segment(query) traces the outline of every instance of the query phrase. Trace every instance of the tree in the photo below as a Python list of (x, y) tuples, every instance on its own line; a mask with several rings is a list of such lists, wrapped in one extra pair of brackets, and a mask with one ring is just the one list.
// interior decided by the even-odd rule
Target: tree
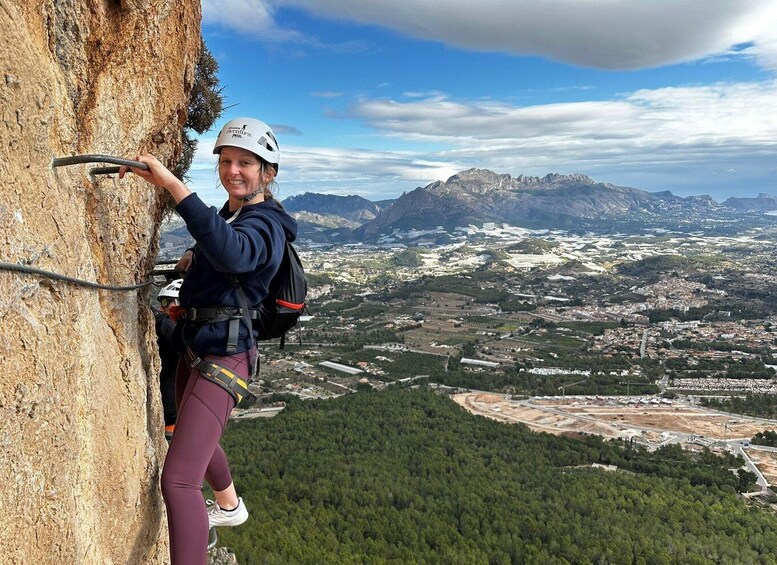
[(217, 62), (203, 41), (201, 39), (201, 52), (195, 70), (195, 78), (190, 94), (187, 112), (187, 119), (181, 132), (182, 142), (182, 151), (173, 172), (179, 178), (183, 179), (191, 166), (192, 161), (198, 145), (198, 141), (190, 136), (188, 130), (192, 130), (201, 135), (211, 128), (223, 112), (223, 89), (220, 84), (217, 74), (219, 66)]
[(751, 487), (757, 483), (757, 476), (753, 473), (744, 469), (740, 469), (737, 473), (738, 483), (737, 487), (737, 491), (741, 492), (745, 492), (749, 491)]
[(413, 249), (405, 249), (396, 253), (393, 258), (393, 262), (396, 266), (409, 267), (417, 267), (423, 264), (423, 262), (417, 250)]
[[(234, 549), (240, 563), (509, 563), (694, 563), (732, 563), (757, 563), (760, 555), (777, 545), (777, 517), (737, 499), (732, 485), (753, 479), (745, 474), (737, 477), (728, 471), (731, 461), (706, 452), (696, 456), (669, 447), (653, 454), (641, 446), (589, 436), (578, 440), (531, 432), (524, 426), (504, 424), (468, 414), (448, 398), (427, 389), (410, 390), (393, 387), (377, 393), (349, 395), (329, 401), (294, 401), (276, 418), (230, 422), (222, 441), (231, 461), (234, 480), (255, 518), (242, 527), (218, 532), (223, 544)], [(611, 473), (590, 468), (591, 462), (609, 461), (630, 472)]]

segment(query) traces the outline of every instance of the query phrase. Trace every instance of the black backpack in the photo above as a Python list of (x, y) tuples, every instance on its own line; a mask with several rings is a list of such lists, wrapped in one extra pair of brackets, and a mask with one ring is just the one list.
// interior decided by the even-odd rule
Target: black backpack
[[(284, 254), (278, 270), (270, 282), (268, 295), (253, 311), (251, 317), (251, 325), (257, 340), (264, 340), (280, 338), (280, 348), (284, 347), (286, 333), (296, 326), (300, 317), (306, 309), (305, 301), (307, 292), (307, 282), (302, 264), (296, 251), (290, 242), (286, 241)], [(234, 280), (243, 311), (249, 311), (248, 299), (235, 278)]]
[(295, 326), (306, 308), (305, 303), (307, 288), (307, 282), (302, 264), (294, 247), (287, 241), (285, 247), (284, 255), (280, 267), (270, 283), (268, 296), (258, 307), (257, 318), (252, 322), (259, 340), (281, 338), (281, 348), (285, 342), (285, 334)]

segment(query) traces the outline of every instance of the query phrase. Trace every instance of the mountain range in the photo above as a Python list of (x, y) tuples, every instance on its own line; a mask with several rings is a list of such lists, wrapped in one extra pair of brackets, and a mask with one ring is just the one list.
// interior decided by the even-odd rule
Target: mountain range
[(758, 198), (731, 198), (720, 204), (707, 195), (679, 197), (669, 192), (649, 192), (639, 189), (598, 182), (582, 174), (549, 174), (543, 177), (498, 174), (489, 170), (473, 168), (403, 194), (396, 200), (376, 203), (357, 196), (336, 196), (308, 193), (285, 200), (284, 205), (300, 222), (301, 236), (313, 239), (372, 241), (399, 231), (452, 230), (458, 227), (488, 223), (502, 223), (534, 229), (620, 230), (631, 227), (636, 229), (653, 227), (680, 228), (713, 223), (717, 229), (726, 223), (739, 224), (744, 216), (758, 223), (771, 223), (777, 220), (763, 213), (777, 208), (777, 198), (762, 193)]
[[(307, 193), (291, 196), (283, 201), (284, 208), (298, 220), (327, 227), (342, 227), (355, 228), (374, 219), (387, 204), (376, 203), (356, 195), (344, 196)], [(392, 201), (388, 201), (389, 206)]]

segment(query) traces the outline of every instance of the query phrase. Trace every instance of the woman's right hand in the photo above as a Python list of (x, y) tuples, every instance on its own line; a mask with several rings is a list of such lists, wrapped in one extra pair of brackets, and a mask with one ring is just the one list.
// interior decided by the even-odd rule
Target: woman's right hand
[(175, 270), (179, 272), (187, 272), (192, 262), (193, 254), (192, 250), (187, 250), (181, 257), (175, 266)]
[(153, 155), (147, 153), (137, 157), (137, 160), (148, 165), (148, 169), (133, 168), (125, 166), (120, 166), (119, 175), (120, 180), (129, 171), (130, 171), (152, 184), (168, 191), (178, 203), (192, 193), (187, 187)]

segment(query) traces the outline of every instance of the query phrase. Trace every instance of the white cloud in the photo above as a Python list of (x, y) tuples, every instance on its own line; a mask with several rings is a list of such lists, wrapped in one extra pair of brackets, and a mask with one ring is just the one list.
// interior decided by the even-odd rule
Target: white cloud
[(204, 22), (224, 25), (269, 41), (311, 41), (294, 30), (286, 29), (273, 18), (274, 10), (282, 6), (296, 7), (325, 18), (347, 20), (387, 27), (408, 35), (473, 50), (536, 55), (578, 65), (608, 69), (634, 69), (694, 60), (725, 53), (735, 46), (750, 45), (738, 52), (756, 57), (762, 65), (777, 71), (777, 0), (478, 0), (447, 0), (443, 9), (439, 0), (405, 0), (399, 3), (380, 0), (221, 0), (203, 0)]
[(770, 22), (773, 24), (756, 38), (753, 45), (743, 50), (743, 53), (754, 56), (760, 63), (763, 67), (773, 70), (777, 70), (777, 22), (777, 13), (772, 13)]
[(568, 153), (576, 155), (606, 148), (619, 151), (650, 153), (651, 149), (669, 146), (675, 147), (756, 148), (774, 147), (777, 142), (777, 81), (761, 83), (722, 84), (692, 87), (676, 87), (653, 90), (641, 90), (612, 101), (596, 101), (528, 106), (515, 106), (500, 102), (457, 102), (438, 97), (405, 103), (389, 100), (362, 100), (350, 110), (350, 116), (362, 120), (371, 127), (386, 134), (409, 140), (442, 143), (470, 152), (493, 151), (495, 147), (506, 146), (536, 153), (543, 148), (549, 148), (552, 154)]
[[(281, 144), (282, 155), (279, 181), (287, 195), (306, 191), (354, 194), (380, 198), (443, 179), (470, 167), (487, 168), (499, 173), (535, 175), (582, 172), (602, 181), (628, 185), (648, 190), (681, 189), (687, 194), (775, 191), (773, 179), (777, 176), (777, 80), (766, 82), (677, 87), (635, 91), (615, 100), (522, 106), (490, 101), (453, 101), (442, 96), (402, 102), (384, 99), (363, 99), (344, 116), (361, 122), (377, 136), (391, 138), (390, 147), (397, 147), (397, 138), (413, 151), (386, 151), (362, 149), (300, 147)], [(210, 154), (213, 139), (201, 141), (192, 170), (212, 171), (216, 162)], [(201, 183), (206, 189), (215, 186), (215, 179)]]
[(432, 90), (427, 92), (415, 91), (409, 91), (403, 92), (403, 96), (407, 98), (415, 98), (413, 99), (422, 98), (433, 98), (444, 97), (444, 92), (437, 90)]
[[(352, 41), (343, 41), (336, 43), (327, 43), (320, 41), (317, 37), (305, 34), (280, 24), (275, 16), (276, 9), (281, 3), (265, 0), (201, 0), (203, 24), (219, 26), (257, 40), (270, 43), (287, 43), (326, 50), (336, 53), (348, 53), (368, 51), (371, 47), (368, 43), (356, 40)], [(295, 52), (298, 56), (302, 52)]]
[(274, 19), (272, 3), (264, 0), (201, 0), (203, 19), (204, 23), (219, 25), (246, 35), (260, 37), (266, 41), (277, 42), (306, 42), (304, 36), (296, 31), (278, 26)]
[(451, 158), (437, 159), (427, 155), (408, 152), (379, 151), (360, 149), (323, 148), (290, 146), (286, 148), (279, 181), (283, 197), (307, 191), (346, 195), (359, 194), (368, 198), (384, 198), (388, 195), (396, 196), (397, 192), (425, 185), (437, 179), (446, 179), (464, 168)]
[[(361, 149), (303, 147), (281, 144), (280, 172), (277, 180), (283, 197), (308, 191), (343, 195), (360, 194), (366, 197), (382, 198), (401, 190), (427, 184), (434, 180), (447, 178), (467, 167), (450, 158), (440, 159), (408, 152), (373, 151)], [(226, 199), (222, 190), (213, 190), (219, 186), (216, 170), (216, 157), (211, 153), (215, 139), (201, 139), (188, 175), (190, 179), (189, 184), (208, 204), (217, 205)]]
[(424, 159), (417, 154), (406, 152), (385, 152), (355, 149), (294, 147), (286, 148), (285, 165), (293, 171), (295, 182), (313, 182), (343, 180), (354, 178), (368, 178), (381, 177), (396, 180), (421, 180), (455, 174), (458, 170), (455, 165), (448, 161)]

